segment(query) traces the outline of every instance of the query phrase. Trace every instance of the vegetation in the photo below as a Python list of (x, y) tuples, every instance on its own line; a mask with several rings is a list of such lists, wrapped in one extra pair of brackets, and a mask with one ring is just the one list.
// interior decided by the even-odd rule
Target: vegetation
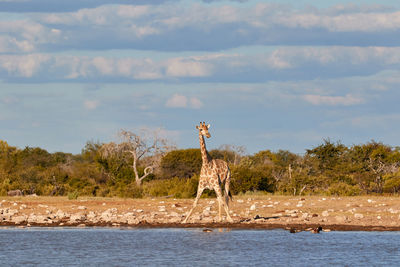
[[(202, 163), (200, 149), (171, 149), (164, 140), (156, 139), (149, 143), (142, 142), (135, 153), (132, 139), (127, 138), (118, 144), (112, 143), (104, 144), (88, 142), (80, 154), (75, 155), (60, 152), (50, 153), (40, 148), (26, 147), (22, 149), (8, 145), (6, 141), (0, 141), (0, 195), (5, 195), (12, 190), (22, 190), (24, 194), (32, 194), (53, 196), (60, 195), (73, 199), (83, 196), (123, 197), (136, 198), (156, 196), (165, 196), (179, 198), (187, 198), (196, 196), (198, 177)], [(231, 189), (233, 194), (249, 194), (249, 192), (260, 192), (290, 195), (312, 195), (316, 194), (339, 195), (388, 194), (400, 194), (400, 148), (390, 146), (374, 141), (349, 147), (325, 139), (322, 144), (310, 149), (303, 156), (282, 150), (277, 151), (263, 150), (251, 155), (244, 155), (242, 150), (228, 145), (209, 152), (212, 157), (224, 159), (229, 163), (232, 174)], [(122, 132), (134, 138), (140, 137), (130, 132)]]

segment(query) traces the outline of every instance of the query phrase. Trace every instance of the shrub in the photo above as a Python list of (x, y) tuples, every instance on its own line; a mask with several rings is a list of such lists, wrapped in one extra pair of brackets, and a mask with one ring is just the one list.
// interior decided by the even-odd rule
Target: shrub
[(68, 199), (71, 200), (76, 200), (78, 198), (79, 194), (80, 193), (76, 190), (73, 192), (68, 193)]
[(145, 195), (153, 197), (168, 196), (176, 198), (191, 198), (196, 196), (197, 191), (198, 179), (197, 175), (193, 177), (188, 179), (182, 179), (175, 177), (175, 178), (159, 180), (154, 180), (147, 183), (143, 184), (143, 190)]
[(350, 185), (346, 183), (342, 182), (338, 182), (338, 183), (333, 184), (329, 187), (327, 192), (328, 192), (329, 195), (344, 196), (355, 196), (360, 194), (361, 193), (361, 189), (356, 185)]
[(258, 168), (251, 168), (243, 166), (238, 166), (232, 168), (231, 190), (233, 194), (244, 193), (248, 191), (260, 191), (273, 192), (274, 188), (273, 178), (272, 178), (270, 173), (268, 169)]
[(386, 193), (399, 193), (400, 191), (400, 172), (397, 173), (393, 175), (389, 175), (385, 177), (385, 182), (383, 187), (383, 191)]
[(163, 178), (171, 178), (176, 177), (183, 178), (187, 178), (191, 177), (196, 174), (200, 173), (202, 162), (201, 154), (200, 149), (185, 149), (183, 150), (175, 150), (170, 152), (162, 158), (161, 162), (161, 166)]

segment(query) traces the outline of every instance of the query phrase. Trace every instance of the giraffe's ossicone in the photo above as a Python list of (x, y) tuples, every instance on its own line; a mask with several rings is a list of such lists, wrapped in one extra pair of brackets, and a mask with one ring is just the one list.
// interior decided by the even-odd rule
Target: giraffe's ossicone
[[(223, 220), (222, 219), (221, 214), (221, 207), (223, 207), (227, 215), (227, 219), (230, 223), (233, 221), (229, 213), (229, 208), (228, 204), (231, 196), (229, 189), (231, 174), (228, 164), (224, 161), (219, 159), (212, 159), (208, 153), (206, 147), (204, 137), (210, 138), (211, 136), (209, 132), (210, 124), (206, 125), (205, 122), (200, 123), (200, 125), (195, 127), (198, 129), (200, 146), (202, 158), (202, 164), (196, 198), (192, 208), (189, 212), (183, 223), (186, 223), (196, 206), (204, 189), (210, 189), (215, 191), (217, 196), (219, 207), (219, 221)], [(221, 190), (224, 188), (224, 191)]]

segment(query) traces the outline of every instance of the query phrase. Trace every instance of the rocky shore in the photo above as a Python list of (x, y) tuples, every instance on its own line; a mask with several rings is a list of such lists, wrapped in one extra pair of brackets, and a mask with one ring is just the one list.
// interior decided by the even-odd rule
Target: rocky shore
[(375, 196), (355, 197), (327, 197), (309, 196), (301, 197), (279, 196), (251, 196), (235, 197), (230, 206), (233, 223), (218, 222), (218, 207), (216, 199), (201, 199), (189, 222), (185, 224), (181, 223), (193, 203), (193, 199), (177, 199), (165, 198), (143, 199), (91, 198), (82, 197), (77, 200), (69, 200), (65, 197), (55, 197), (20, 196), (0, 198), (0, 226), (17, 226), (21, 227), (40, 226), (76, 226), (80, 227), (99, 226), (122, 227), (201, 227), (214, 228), (218, 227), (258, 229), (270, 229), (279, 228), (295, 230), (303, 230), (321, 227), (324, 231), (335, 230), (396, 231), (400, 231), (400, 197), (379, 197)]

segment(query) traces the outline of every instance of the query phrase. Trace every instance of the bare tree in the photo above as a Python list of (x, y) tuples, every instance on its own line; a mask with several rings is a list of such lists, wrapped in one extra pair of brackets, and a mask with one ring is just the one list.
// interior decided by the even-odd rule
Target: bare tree
[[(103, 145), (100, 151), (102, 156), (106, 158), (109, 157), (117, 157), (127, 159), (132, 158), (132, 168), (135, 175), (135, 180), (138, 186), (140, 186), (144, 178), (153, 173), (155, 168), (159, 166), (162, 156), (174, 147), (168, 144), (167, 139), (160, 137), (160, 130), (153, 131), (142, 129), (140, 135), (133, 132), (121, 129), (119, 135), (122, 142), (118, 143), (111, 142)], [(144, 173), (139, 176), (138, 168), (139, 162), (145, 164)]]
[(382, 193), (383, 191), (384, 179), (383, 180), (384, 175), (396, 173), (398, 170), (398, 163), (396, 162), (394, 163), (384, 162), (381, 158), (377, 157), (372, 157), (370, 156), (368, 160), (368, 165), (371, 170), (375, 175), (375, 177), (374, 181), (376, 185), (376, 188), (378, 193)]
[(221, 145), (218, 149), (220, 150), (224, 150), (230, 152), (231, 152), (234, 154), (234, 158), (232, 164), (236, 166), (237, 165), (240, 163), (240, 159), (242, 158), (246, 151), (246, 150), (245, 146), (239, 146), (228, 144), (223, 144), (225, 145)]

